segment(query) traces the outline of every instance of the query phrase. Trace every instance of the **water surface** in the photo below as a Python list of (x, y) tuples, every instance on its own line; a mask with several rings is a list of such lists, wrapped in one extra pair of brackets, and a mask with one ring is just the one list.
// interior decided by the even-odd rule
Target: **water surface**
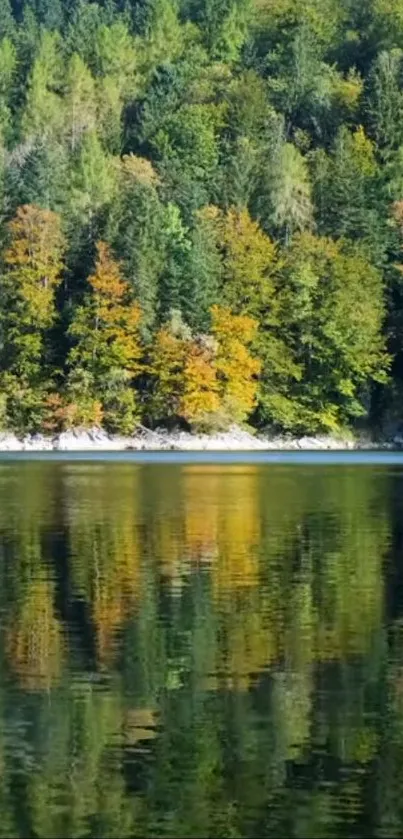
[(0, 837), (401, 837), (403, 827), (403, 470), (393, 458), (376, 460), (371, 465), (334, 459), (320, 463), (279, 463), (236, 457), (234, 463), (179, 457), (179, 462), (152, 463), (150, 457), (46, 459), (2, 458), (0, 468)]

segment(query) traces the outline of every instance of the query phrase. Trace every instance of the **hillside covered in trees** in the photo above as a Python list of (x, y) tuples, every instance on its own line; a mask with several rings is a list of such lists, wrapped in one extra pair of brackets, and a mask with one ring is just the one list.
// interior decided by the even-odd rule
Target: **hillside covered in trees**
[(193, 428), (219, 429), (234, 421), (300, 433), (368, 426), (374, 429), (403, 419), (403, 0), (4, 0), (0, 0), (0, 427), (22, 431), (102, 424), (112, 431), (131, 433), (137, 424), (183, 423)]

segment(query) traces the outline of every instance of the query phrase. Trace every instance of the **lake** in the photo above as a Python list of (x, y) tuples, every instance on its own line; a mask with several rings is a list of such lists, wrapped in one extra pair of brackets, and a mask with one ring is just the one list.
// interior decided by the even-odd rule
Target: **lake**
[(3, 457), (0, 461), (0, 837), (402, 837), (403, 829), (403, 459), (397, 454), (329, 456), (314, 456), (213, 456), (53, 457)]

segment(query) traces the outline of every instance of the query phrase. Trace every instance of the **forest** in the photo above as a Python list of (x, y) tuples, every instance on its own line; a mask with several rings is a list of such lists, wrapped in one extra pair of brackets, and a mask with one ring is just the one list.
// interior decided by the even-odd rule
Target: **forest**
[(403, 424), (403, 0), (24, 0), (0, 0), (0, 428), (53, 433), (66, 428), (102, 425), (111, 432), (130, 434), (138, 423), (214, 431), (235, 422), (297, 434), (367, 429), (374, 433)]

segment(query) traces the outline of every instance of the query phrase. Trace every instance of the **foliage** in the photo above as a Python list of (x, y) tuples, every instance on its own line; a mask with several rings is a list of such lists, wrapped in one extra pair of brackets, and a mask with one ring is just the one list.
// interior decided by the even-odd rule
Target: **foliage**
[(9, 242), (4, 254), (4, 265), (2, 273), (1, 299), (2, 365), (3, 388), (7, 395), (9, 420), (16, 421), (20, 427), (27, 423), (39, 424), (41, 403), (44, 390), (49, 384), (49, 349), (47, 342), (49, 332), (56, 319), (55, 291), (61, 280), (65, 242), (61, 230), (60, 219), (56, 214), (33, 206), (21, 206), (8, 227)]
[(96, 413), (98, 401), (102, 404), (102, 416), (107, 426), (114, 430), (128, 432), (133, 430), (136, 418), (136, 402), (134, 392), (130, 385), (140, 370), (141, 348), (139, 338), (140, 309), (137, 303), (132, 301), (128, 284), (122, 280), (119, 267), (111, 255), (108, 246), (100, 241), (97, 245), (97, 259), (94, 273), (88, 279), (90, 290), (83, 303), (76, 308), (69, 330), (73, 344), (68, 357), (69, 373), (67, 381), (67, 391), (78, 400), (79, 407), (77, 415), (74, 407), (70, 407), (70, 418), (75, 423), (89, 424), (89, 419), (95, 422), (95, 418), (90, 409)]
[[(361, 413), (366, 424), (401, 415), (398, 395), (403, 388), (401, 237), (392, 212), (403, 196), (402, 3), (398, 0), (371, 0), (365, 7), (353, 0), (69, 0), (0, 0), (0, 251), (5, 279), (0, 301), (2, 377), (1, 423), (21, 428), (107, 423), (111, 428), (132, 430), (137, 420), (229, 423), (232, 387), (236, 417), (259, 424), (268, 422), (293, 431), (355, 424)], [(63, 247), (50, 231), (49, 248), (54, 247), (57, 282), (48, 284), (49, 314), (42, 323), (44, 294), (39, 297), (39, 320), (26, 326), (28, 289), (24, 279), (14, 300), (9, 278), (24, 275), (10, 264), (11, 219), (32, 215), (32, 241), (42, 236), (37, 213), (56, 214)], [(121, 354), (124, 340), (111, 335), (112, 323), (94, 331), (95, 310), (105, 293), (127, 342), (137, 344), (133, 366)], [(216, 338), (217, 312), (225, 310), (243, 332), (246, 317), (256, 322), (251, 335), (236, 348), (228, 337)], [(109, 292), (93, 287), (94, 261), (99, 241), (107, 250), (97, 252), (109, 279)], [(245, 362), (245, 400), (241, 399), (242, 382), (234, 383), (237, 356)], [(171, 311), (176, 311), (184, 326), (181, 335), (172, 330)], [(353, 311), (362, 313), (361, 333), (353, 318)], [(366, 297), (365, 307), (357, 290), (361, 281)]]
[(217, 342), (215, 365), (219, 382), (219, 391), (222, 401), (224, 411), (229, 420), (240, 422), (244, 421), (251, 413), (256, 404), (257, 384), (257, 377), (261, 367), (259, 360), (251, 354), (250, 347), (255, 337), (258, 324), (253, 318), (247, 315), (234, 315), (228, 307), (214, 305), (212, 311), (212, 333)]

